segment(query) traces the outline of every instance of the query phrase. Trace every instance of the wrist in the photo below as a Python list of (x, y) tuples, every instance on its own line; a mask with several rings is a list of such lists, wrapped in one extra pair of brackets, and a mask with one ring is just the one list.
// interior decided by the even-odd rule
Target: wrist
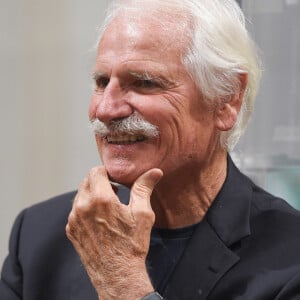
[(159, 300), (163, 299), (161, 295), (158, 293), (154, 291), (155, 292), (152, 292), (146, 295), (142, 298), (139, 300)]
[(129, 300), (136, 299), (134, 300), (144, 299), (143, 296), (153, 293), (154, 289), (152, 285), (146, 270), (139, 269), (134, 265), (130, 271), (119, 273), (113, 277), (106, 277), (106, 279), (109, 278), (109, 280), (101, 280), (100, 282), (92, 281), (100, 299), (108, 300), (115, 299)]

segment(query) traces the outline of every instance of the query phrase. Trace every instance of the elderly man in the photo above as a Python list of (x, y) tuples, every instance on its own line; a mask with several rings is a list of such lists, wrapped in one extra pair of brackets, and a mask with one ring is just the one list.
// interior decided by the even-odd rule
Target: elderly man
[[(244, 18), (237, 4), (232, 0), (126, 0), (113, 2), (109, 11), (100, 36), (94, 73), (95, 87), (89, 110), (89, 115), (103, 165), (92, 169), (82, 183), (77, 193), (66, 194), (30, 208), (20, 214), (13, 229), (9, 255), (3, 267), (0, 291), (1, 300), (53, 300), (82, 299), (121, 300), (146, 299), (192, 300), (201, 299), (219, 300), (240, 299), (247, 300), (300, 299), (300, 214), (282, 200), (276, 198), (257, 187), (235, 167), (228, 153), (245, 129), (254, 101), (260, 74), (254, 47), (244, 26)], [(126, 203), (124, 188), (115, 183), (130, 187), (129, 203)]]

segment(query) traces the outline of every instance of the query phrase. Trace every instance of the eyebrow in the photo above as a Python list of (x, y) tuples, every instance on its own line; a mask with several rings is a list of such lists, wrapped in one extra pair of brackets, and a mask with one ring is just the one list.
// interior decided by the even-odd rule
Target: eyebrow
[[(168, 88), (169, 87), (173, 86), (174, 83), (163, 76), (159, 75), (156, 75), (151, 72), (145, 71), (134, 71), (129, 70), (128, 73), (131, 76), (140, 80), (152, 80)], [(100, 79), (103, 78), (109, 78), (109, 76), (106, 72), (96, 71), (94, 73), (93, 71), (92, 77), (95, 82)]]
[(96, 71), (94, 73), (93, 71), (92, 77), (95, 81), (100, 78), (107, 77), (108, 77), (107, 73)]
[(154, 76), (149, 74), (149, 72), (141, 72), (129, 71), (129, 73), (131, 76), (143, 79), (150, 80), (154, 78)]
[(129, 71), (129, 74), (134, 77), (143, 80), (153, 80), (157, 82), (163, 84), (161, 85), (169, 86), (173, 83), (172, 82), (164, 77), (159, 75), (155, 75), (149, 72), (145, 71), (140, 72), (134, 71)]

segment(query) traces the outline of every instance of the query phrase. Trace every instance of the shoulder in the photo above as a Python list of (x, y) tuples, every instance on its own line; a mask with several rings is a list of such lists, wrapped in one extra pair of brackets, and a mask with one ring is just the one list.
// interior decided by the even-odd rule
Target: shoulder
[(73, 258), (75, 256), (71, 244), (67, 239), (64, 230), (69, 212), (72, 206), (72, 200), (77, 192), (71, 192), (50, 199), (27, 208), (22, 211), (16, 219), (10, 236), (9, 253), (3, 265), (1, 282), (0, 287), (0, 295), (7, 291), (13, 291), (17, 294), (21, 294), (23, 290), (27, 290), (39, 282), (41, 287), (44, 286), (42, 282), (48, 275), (50, 269), (59, 270), (62, 261), (69, 257)]
[[(47, 200), (31, 206), (23, 210), (19, 215), (15, 223), (15, 227), (22, 228), (21, 233), (31, 233), (32, 236), (35, 232), (44, 231), (44, 232), (51, 231), (59, 230), (64, 232), (65, 226), (67, 223), (68, 216), (72, 208), (73, 201), (76, 195), (77, 191), (73, 191), (53, 197)], [(128, 202), (129, 194), (129, 190), (122, 186), (119, 187), (118, 195), (121, 202), (126, 203)]]
[(24, 231), (29, 230), (37, 231), (38, 230), (43, 230), (47, 227), (51, 227), (55, 224), (65, 222), (72, 207), (72, 202), (77, 192), (73, 191), (49, 199), (39, 203), (26, 208), (20, 212), (15, 221), (12, 231), (12, 235), (18, 235), (19, 238)]
[(33, 235), (41, 231), (46, 232), (51, 230), (65, 228), (61, 226), (66, 224), (69, 213), (72, 207), (72, 202), (77, 192), (73, 191), (49, 199), (45, 201), (39, 203), (25, 209), (20, 213), (16, 220), (16, 224), (22, 228), (20, 232), (20, 236)]
[(252, 222), (257, 224), (259, 226), (268, 228), (273, 231), (277, 230), (277, 233), (283, 232), (286, 235), (295, 234), (299, 232), (300, 224), (300, 212), (296, 209), (291, 206), (288, 202), (265, 191), (261, 188), (253, 184), (252, 209)]
[[(294, 208), (284, 200), (266, 191), (251, 181), (247, 176), (243, 174), (236, 168), (232, 167), (230, 180), (231, 184), (230, 191), (231, 211), (236, 211), (230, 215), (234, 215), (238, 221), (236, 224), (246, 224), (248, 229), (248, 236), (242, 240), (243, 249), (247, 255), (261, 258), (261, 265), (268, 262), (272, 265), (287, 265), (291, 263), (300, 264), (299, 256), (300, 248), (300, 239), (296, 238), (299, 234), (300, 222), (300, 212)], [(234, 206), (231, 205), (234, 201)]]
[[(72, 208), (74, 198), (75, 198), (77, 191), (73, 191), (62, 194), (39, 203), (27, 208), (20, 213), (15, 223), (16, 230), (19, 230), (19, 237), (21, 242), (25, 238), (28, 245), (28, 240), (32, 240), (34, 242), (40, 242), (46, 239), (55, 239), (58, 237), (65, 239), (65, 227), (67, 223), (69, 214)], [(125, 203), (128, 197), (128, 190), (120, 186), (118, 194), (121, 201)]]
[(68, 215), (72, 207), (72, 203), (74, 198), (76, 194), (76, 190), (71, 192), (65, 193), (54, 197), (29, 207), (24, 210), (23, 213), (25, 217), (30, 219), (33, 221), (40, 221), (40, 224), (48, 222), (56, 222), (60, 219), (65, 219)]
[(253, 184), (253, 190), (250, 217), (250, 236), (244, 241), (247, 249), (248, 253), (253, 255), (260, 261), (261, 265), (265, 265), (265, 267), (280, 270), (284, 269), (291, 271), (291, 275), (295, 272), (300, 272), (300, 261), (299, 257), (300, 249), (300, 239), (298, 238), (300, 225), (300, 212), (287, 203), (286, 201), (267, 192)]
[(53, 211), (54, 209), (57, 213), (57, 209), (63, 210), (68, 210), (71, 208), (73, 200), (75, 196), (77, 191), (71, 191), (48, 199), (44, 201), (38, 203), (27, 208), (26, 211), (29, 213), (33, 213), (40, 212), (38, 213)]
[(247, 176), (243, 173), (234, 165), (232, 161), (229, 161), (229, 178), (230, 186), (229, 193), (231, 198), (240, 199), (237, 201), (242, 201), (244, 205), (248, 205), (249, 209), (249, 216), (252, 226), (256, 223), (261, 225), (263, 231), (265, 225), (271, 225), (274, 231), (276, 226), (281, 227), (292, 228), (295, 226), (300, 226), (300, 211), (291, 206), (287, 201), (268, 192), (256, 184)]
[[(299, 297), (300, 291), (300, 260), (299, 256), (300, 250), (300, 239), (298, 238), (300, 225), (300, 212), (295, 209), (284, 200), (271, 194), (254, 184), (249, 178), (242, 174), (235, 171), (234, 186), (231, 186), (230, 203), (234, 202), (235, 207), (231, 206), (231, 216), (237, 217), (236, 230), (240, 229), (242, 224), (247, 225), (247, 234), (235, 243), (230, 246), (231, 250), (238, 256), (239, 262), (230, 270), (219, 284), (219, 288), (214, 295), (221, 295), (220, 300), (225, 295), (225, 299), (237, 299), (237, 294), (244, 299), (299, 299), (291, 297)], [(246, 208), (242, 211), (241, 207)]]
[(54, 249), (58, 243), (67, 244), (67, 239), (65, 235), (65, 227), (67, 223), (68, 217), (72, 207), (72, 201), (76, 194), (75, 191), (60, 195), (34, 205), (23, 210), (18, 217), (15, 223), (13, 233), (17, 239), (20, 256), (30, 256), (35, 250), (43, 248), (46, 249), (47, 245)]

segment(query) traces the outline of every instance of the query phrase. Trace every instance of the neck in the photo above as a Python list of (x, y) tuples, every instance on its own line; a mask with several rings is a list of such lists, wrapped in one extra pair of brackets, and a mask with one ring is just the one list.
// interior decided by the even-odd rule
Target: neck
[(176, 228), (183, 227), (200, 222), (204, 217), (207, 211), (216, 197), (222, 186), (226, 178), (227, 168), (227, 153), (224, 150), (212, 159), (203, 164), (195, 165), (179, 170), (175, 173), (164, 176), (155, 189), (151, 198), (151, 203), (156, 217), (155, 226), (162, 228)]

